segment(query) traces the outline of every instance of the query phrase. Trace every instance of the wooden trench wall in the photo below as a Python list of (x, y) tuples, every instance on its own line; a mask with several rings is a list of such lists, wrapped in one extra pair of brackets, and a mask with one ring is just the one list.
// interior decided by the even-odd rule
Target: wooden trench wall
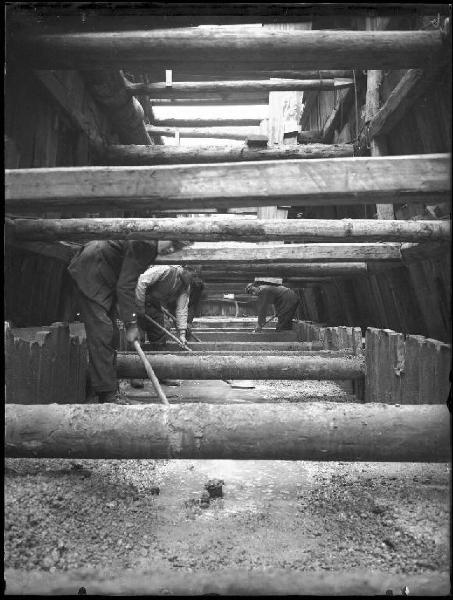
[[(366, 378), (353, 381), (352, 391), (360, 401), (390, 404), (444, 404), (447, 400), (450, 387), (449, 378), (451, 366), (451, 345), (418, 335), (405, 335), (386, 329), (368, 328), (363, 339), (361, 327), (336, 326), (331, 328), (324, 324), (298, 320), (294, 325), (298, 342), (321, 341), (325, 350), (346, 351), (352, 356), (365, 356)], [(21, 404), (81, 404), (86, 402), (86, 381), (88, 365), (88, 354), (83, 323), (54, 323), (48, 327), (13, 328), (5, 322), (5, 369), (6, 403)]]

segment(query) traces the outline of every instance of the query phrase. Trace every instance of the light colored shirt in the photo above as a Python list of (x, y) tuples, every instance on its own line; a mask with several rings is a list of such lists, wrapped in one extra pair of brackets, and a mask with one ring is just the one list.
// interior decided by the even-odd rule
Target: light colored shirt
[(167, 306), (169, 302), (176, 301), (176, 309), (175, 313), (177, 330), (187, 330), (188, 309), (190, 290), (190, 286), (186, 288), (180, 277), (183, 268), (178, 265), (156, 265), (148, 268), (138, 279), (135, 291), (135, 295), (137, 307), (144, 313), (145, 307), (146, 291), (152, 297), (153, 301)]

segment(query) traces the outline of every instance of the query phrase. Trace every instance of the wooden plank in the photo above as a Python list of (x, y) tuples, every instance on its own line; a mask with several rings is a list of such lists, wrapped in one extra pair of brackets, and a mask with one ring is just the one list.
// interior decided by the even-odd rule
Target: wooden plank
[(211, 138), (226, 139), (241, 140), (245, 141), (247, 137), (259, 134), (259, 127), (251, 127), (235, 126), (231, 127), (221, 126), (217, 127), (185, 128), (160, 127), (155, 125), (147, 125), (146, 130), (150, 136), (155, 136), (174, 137), (178, 131), (180, 137), (187, 138)]
[(352, 79), (314, 79), (308, 80), (292, 79), (272, 79), (266, 80), (245, 80), (209, 81), (205, 82), (197, 81), (173, 82), (171, 86), (167, 86), (165, 82), (143, 83), (129, 83), (126, 88), (131, 95), (146, 95), (157, 98), (195, 97), (213, 93), (225, 95), (227, 100), (230, 93), (256, 93), (261, 96), (272, 92), (321, 90), (330, 90), (347, 88), (353, 85)]
[(204, 62), (208, 56), (211, 63), (230, 62), (264, 64), (266, 69), (287, 68), (290, 63), (300, 69), (398, 69), (418, 67), (424, 65), (444, 49), (441, 31), (344, 31), (336, 30), (302, 31), (298, 30), (280, 31), (261, 29), (253, 30), (253, 36), (248, 30), (236, 31), (219, 27), (214, 29), (183, 28), (122, 32), (49, 34), (16, 36), (15, 54), (26, 59), (35, 68), (63, 68), (80, 69), (135, 68), (161, 63), (171, 70), (183, 58), (185, 62)]
[(421, 367), (420, 362), (420, 351), (421, 345), (419, 341), (425, 339), (421, 336), (413, 335), (407, 335), (405, 339), (405, 361), (404, 374), (402, 384), (402, 389), (401, 404), (423, 404), (420, 397), (420, 371)]
[(174, 253), (157, 257), (154, 264), (189, 264), (194, 263), (213, 264), (234, 262), (235, 263), (247, 263), (251, 261), (258, 263), (271, 261), (276, 262), (345, 262), (350, 261), (354, 262), (380, 260), (391, 260), (396, 261), (400, 260), (400, 245), (393, 243), (356, 243), (344, 244), (324, 243), (302, 244), (286, 244), (275, 246), (222, 246), (214, 242), (204, 247), (189, 247)]
[(450, 420), (447, 406), (390, 406), (316, 402), (302, 404), (246, 404), (220, 405), (200, 404), (129, 406), (106, 405), (38, 406), (6, 405), (5, 455), (11, 458), (163, 459), (249, 459), (373, 461), (447, 462), (450, 457)]
[(226, 280), (230, 277), (249, 275), (251, 279), (260, 275), (285, 275), (289, 278), (302, 278), (303, 276), (313, 278), (324, 276), (344, 276), (363, 275), (367, 273), (367, 263), (363, 262), (325, 263), (282, 263), (276, 264), (272, 261), (255, 265), (248, 265), (244, 263), (231, 263), (227, 272), (216, 267), (207, 265), (203, 267), (203, 277), (208, 279), (214, 277)]
[(368, 129), (368, 135), (372, 138), (390, 133), (395, 126), (407, 112), (411, 106), (426, 89), (427, 73), (420, 69), (410, 69), (403, 77), (391, 93), (384, 104), (373, 117), (370, 122)]
[(366, 366), (365, 381), (365, 403), (372, 403), (379, 402), (378, 375), (379, 364), (378, 361), (378, 340), (379, 330), (376, 328), (368, 327), (365, 336), (366, 343), (365, 348), (365, 362)]
[(227, 163), (208, 165), (190, 165), (142, 167), (82, 167), (47, 169), (21, 169), (5, 171), (5, 198), (8, 211), (34, 208), (40, 210), (56, 208), (74, 213), (97, 207), (104, 209), (124, 208), (124, 210), (219, 207), (275, 205), (278, 198), (294, 206), (313, 205), (388, 203), (403, 199), (407, 203), (425, 198), (446, 200), (450, 189), (450, 160), (447, 154), (368, 158), (364, 157), (329, 159), (270, 161), (247, 163)]
[(160, 119), (156, 118), (153, 120), (152, 124), (159, 127), (213, 127), (220, 126), (233, 127), (237, 126), (254, 127), (254, 126), (259, 127), (261, 119), (257, 118), (244, 118), (240, 115), (233, 115), (229, 116), (223, 116), (201, 117), (193, 116), (182, 118), (173, 117)]
[[(95, 572), (85, 572), (83, 578), (84, 587), (92, 594), (101, 596), (122, 595), (137, 596), (141, 595), (158, 596), (164, 588), (172, 596), (190, 595), (195, 596), (217, 595), (224, 596), (296, 596), (303, 588), (305, 595), (330, 596), (376, 596), (382, 594), (382, 589), (400, 589), (401, 575), (379, 571), (351, 573), (344, 574), (341, 578), (335, 573), (304, 572), (293, 570), (273, 568), (271, 572), (236, 568), (217, 568), (214, 577), (210, 571), (194, 572), (188, 581), (186, 573), (173, 567), (157, 567), (149, 574), (137, 569), (128, 569), (125, 573), (103, 576)], [(24, 595), (61, 596), (73, 594), (75, 580), (80, 580), (80, 570), (56, 571), (51, 578), (42, 571), (25, 572), (18, 569), (6, 568), (5, 579), (8, 583), (8, 595)], [(408, 574), (404, 579), (413, 596), (447, 596), (450, 589), (449, 573), (420, 574)]]
[(322, 141), (326, 143), (331, 141), (335, 131), (338, 126), (338, 122), (343, 114), (346, 115), (350, 108), (354, 99), (354, 88), (349, 88), (344, 93), (340, 93), (333, 110), (329, 116), (323, 127), (322, 134)]

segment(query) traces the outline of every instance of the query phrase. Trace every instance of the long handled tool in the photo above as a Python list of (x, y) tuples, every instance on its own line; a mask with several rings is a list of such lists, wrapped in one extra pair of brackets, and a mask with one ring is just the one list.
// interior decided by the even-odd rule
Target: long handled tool
[[(175, 325), (176, 325), (176, 317), (169, 312), (165, 307), (161, 307), (164, 314), (172, 320)], [(189, 326), (187, 326), (187, 331), (190, 336), (197, 342), (201, 342), (201, 341), (193, 332), (192, 328)]]
[(157, 327), (162, 331), (169, 337), (174, 341), (181, 347), (186, 350), (190, 352), (194, 351), (186, 344), (168, 330), (163, 326), (161, 325), (149, 316), (145, 314), (145, 318), (155, 326)]
[(170, 404), (165, 394), (160, 385), (159, 381), (152, 368), (138, 341), (134, 341), (134, 346), (136, 350), (142, 361), (148, 376), (151, 380), (157, 394), (163, 404), (168, 405)]
[[(183, 342), (164, 327), (147, 315), (145, 314), (145, 318), (165, 333), (181, 347), (185, 350), (189, 352), (193, 352), (193, 351), (188, 345)], [(231, 385), (231, 381), (229, 380), (222, 380), (227, 384)]]

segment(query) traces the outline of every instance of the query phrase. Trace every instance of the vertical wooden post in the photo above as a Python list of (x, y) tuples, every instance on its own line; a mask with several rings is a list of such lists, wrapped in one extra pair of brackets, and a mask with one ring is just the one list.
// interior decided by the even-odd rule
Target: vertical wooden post
[(366, 359), (365, 390), (365, 402), (369, 403), (378, 402), (377, 378), (376, 376), (378, 368), (378, 364), (377, 360), (378, 356), (377, 349), (377, 334), (378, 330), (375, 328), (367, 328), (365, 337), (366, 341), (365, 353)]
[[(365, 121), (368, 122), (373, 118), (380, 108), (380, 88), (383, 78), (383, 72), (380, 70), (367, 70), (366, 110)], [(371, 156), (381, 156), (388, 155), (388, 151), (387, 142), (385, 136), (379, 136), (372, 139), (370, 143)], [(387, 204), (382, 205), (376, 204), (377, 219), (395, 219), (393, 205)], [(366, 18), (366, 26), (367, 30), (377, 30), (382, 28), (383, 24), (378, 17), (371, 16)]]

